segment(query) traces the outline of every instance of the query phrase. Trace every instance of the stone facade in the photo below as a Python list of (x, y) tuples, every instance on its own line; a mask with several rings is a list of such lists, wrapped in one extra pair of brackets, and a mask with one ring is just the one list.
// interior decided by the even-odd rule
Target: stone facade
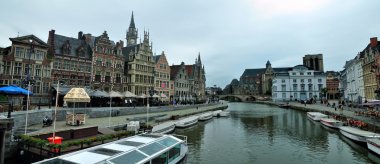
[(49, 36), (48, 41), (49, 49), (48, 53), (54, 55), (53, 59), (54, 61), (53, 65), (52, 76), (53, 84), (57, 84), (59, 79), (61, 84), (78, 87), (82, 87), (90, 85), (91, 74), (92, 52), (90, 45), (86, 43), (84, 36), (80, 31), (78, 34), (78, 38), (73, 38), (55, 34), (55, 30), (49, 31)]
[(303, 65), (304, 65), (316, 71), (324, 72), (323, 58), (323, 54), (308, 54), (303, 57)]
[[(0, 85), (10, 85), (12, 84), (19, 85), (27, 89), (28, 83), (28, 79), (31, 83), (31, 91), (35, 94), (30, 99), (31, 104), (45, 104), (49, 103), (49, 98), (50, 94), (49, 90), (51, 85), (51, 56), (48, 55), (48, 45), (43, 41), (33, 35), (21, 36), (23, 37), (10, 38), (13, 45), (2, 50), (2, 71), (0, 75)], [(20, 98), (14, 101), (15, 105), (23, 103)]]
[(168, 64), (168, 62), (166, 56), (164, 52), (162, 52), (161, 55), (158, 55), (154, 56), (155, 64), (156, 62), (155, 71), (155, 90), (160, 97), (161, 97), (161, 101), (165, 101), (168, 102), (171, 95), (170, 92), (170, 67)]
[(361, 56), (363, 57), (363, 78), (364, 84), (365, 100), (369, 100), (368, 101), (376, 99), (376, 95), (375, 91), (379, 88), (378, 83), (380, 75), (379, 70), (379, 64), (376, 64), (375, 59), (375, 57), (379, 57), (380, 45), (378, 42), (377, 38), (371, 38), (369, 43), (365, 49), (361, 52)]
[(132, 15), (130, 26), (128, 31), (126, 35), (127, 41), (127, 46), (122, 49), (123, 54), (125, 58), (125, 66), (124, 73), (127, 77), (127, 83), (128, 85), (127, 90), (137, 95), (148, 94), (149, 90), (154, 90), (154, 69), (156, 64), (153, 58), (152, 48), (149, 42), (149, 32), (144, 31), (144, 35), (143, 42), (137, 44), (137, 30), (134, 24), (133, 13)]
[(92, 79), (91, 88), (98, 90), (103, 90), (108, 92), (112, 90), (122, 92), (127, 89), (126, 79), (124, 75), (124, 69), (125, 59), (122, 53), (123, 41), (115, 43), (109, 39), (107, 32), (106, 31), (100, 36), (95, 38), (94, 43), (93, 49), (92, 70)]
[(177, 103), (180, 102), (184, 102), (189, 100), (190, 94), (190, 90), (189, 75), (187, 70), (186, 72), (186, 67), (183, 61), (181, 64), (182, 65), (174, 65), (170, 66), (170, 72), (171, 70), (170, 77), (172, 81), (173, 79), (174, 83), (174, 93), (171, 98), (171, 99), (176, 101)]

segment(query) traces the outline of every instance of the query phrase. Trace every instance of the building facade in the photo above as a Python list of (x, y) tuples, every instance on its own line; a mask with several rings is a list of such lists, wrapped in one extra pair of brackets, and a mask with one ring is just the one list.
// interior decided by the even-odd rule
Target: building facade
[(92, 52), (91, 48), (84, 39), (83, 35), (80, 31), (78, 34), (78, 38), (73, 38), (55, 34), (55, 30), (51, 30), (49, 33), (48, 42), (49, 48), (48, 53), (54, 55), (53, 59), (52, 80), (55, 85), (59, 82), (61, 84), (73, 87), (79, 87), (90, 86), (91, 78), (91, 74), (92, 66), (91, 68), (92, 58)]
[[(344, 93), (339, 89), (339, 80), (340, 74), (339, 72), (331, 71), (326, 71), (326, 83), (327, 95), (327, 99), (338, 99), (343, 95), (340, 95)], [(345, 82), (346, 84), (348, 83), (346, 82)], [(346, 74), (345, 76), (347, 76)]]
[(321, 91), (322, 88), (326, 87), (326, 75), (322, 72), (313, 70), (309, 70), (309, 68), (302, 65), (297, 65), (290, 70), (285, 72), (274, 73), (273, 80), (272, 93), (272, 97), (273, 101), (286, 101), (303, 100), (307, 100), (312, 98), (317, 99), (322, 98)]
[(190, 100), (190, 87), (188, 71), (186, 69), (184, 62), (182, 62), (181, 65), (174, 65), (170, 66), (170, 72), (171, 70), (170, 77), (173, 82), (174, 80), (174, 94), (173, 94), (171, 99), (177, 103), (185, 103)]
[(344, 91), (344, 98), (350, 101), (357, 103), (362, 103), (365, 98), (364, 95), (363, 73), (362, 66), (362, 58), (360, 58), (360, 54), (353, 59), (348, 61), (347, 61), (342, 72), (342, 76), (344, 74), (346, 78), (347, 79), (342, 79), (342, 81), (345, 80), (347, 84), (342, 86), (342, 90)]
[(312, 69), (313, 70), (317, 71), (324, 72), (323, 58), (323, 54), (308, 54), (303, 57), (303, 65), (304, 65)]
[(92, 76), (91, 85), (93, 89), (103, 90), (108, 92), (112, 90), (115, 91), (124, 92), (127, 88), (126, 79), (124, 75), (124, 68), (125, 60), (124, 56), (122, 52), (123, 45), (123, 41), (115, 43), (109, 39), (107, 32), (105, 31), (102, 35), (94, 38), (94, 45), (92, 49), (93, 54), (92, 63), (92, 70), (91, 74)]
[(160, 97), (161, 97), (161, 101), (169, 102), (169, 99), (171, 95), (170, 92), (170, 67), (168, 64), (168, 62), (166, 56), (164, 52), (162, 52), (161, 55), (158, 55), (154, 56), (155, 64), (156, 62), (155, 69), (155, 90)]
[(378, 83), (380, 75), (379, 70), (378, 64), (376, 64), (375, 59), (376, 56), (379, 56), (380, 45), (378, 42), (377, 37), (373, 37), (375, 38), (370, 38), (370, 42), (364, 50), (360, 52), (362, 57), (363, 57), (363, 67), (362, 65), (363, 73), (364, 90), (365, 94), (365, 100), (369, 101), (377, 99), (375, 91), (379, 89)]
[(271, 64), (268, 60), (265, 68), (250, 69), (246, 69), (243, 73), (240, 78), (240, 85), (243, 89), (242, 94), (249, 95), (261, 95), (265, 94), (270, 95), (272, 94), (272, 84), (274, 73), (285, 72), (292, 68), (290, 67), (289, 67), (272, 68)]
[[(48, 55), (48, 46), (45, 42), (33, 35), (21, 36), (23, 37), (10, 38), (12, 45), (2, 50), (2, 68), (3, 66), (2, 72), (0, 75), (0, 85), (9, 85), (14, 84), (19, 85), (26, 89), (28, 88), (28, 81), (30, 81), (30, 88), (33, 93), (33, 97), (30, 98), (30, 102), (33, 104), (48, 104), (50, 94), (49, 90), (51, 85), (51, 69), (52, 62), (51, 56)], [(16, 104), (19, 102), (15, 102)]]
[(155, 68), (156, 64), (153, 58), (152, 48), (149, 42), (149, 33), (144, 30), (144, 37), (142, 42), (138, 43), (137, 42), (138, 35), (137, 30), (135, 27), (133, 12), (132, 15), (130, 25), (126, 35), (127, 45), (126, 47), (123, 47), (122, 51), (125, 58), (125, 64), (124, 75), (127, 76), (127, 90), (137, 95), (145, 94), (149, 94), (149, 91), (154, 89), (154, 81)]

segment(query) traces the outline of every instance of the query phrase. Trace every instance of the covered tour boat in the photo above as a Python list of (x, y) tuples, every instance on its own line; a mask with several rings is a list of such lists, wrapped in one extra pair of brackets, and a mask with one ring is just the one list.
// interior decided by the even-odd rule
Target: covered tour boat
[(186, 155), (188, 151), (187, 140), (186, 136), (163, 135), (157, 134), (142, 134), (130, 137), (100, 145), (52, 158), (37, 162), (34, 164), (50, 164), (54, 163), (61, 164), (65, 163), (69, 164), (93, 164), (97, 163), (108, 164), (119, 164), (134, 163), (138, 164), (153, 163), (163, 163), (174, 164), (180, 162)]

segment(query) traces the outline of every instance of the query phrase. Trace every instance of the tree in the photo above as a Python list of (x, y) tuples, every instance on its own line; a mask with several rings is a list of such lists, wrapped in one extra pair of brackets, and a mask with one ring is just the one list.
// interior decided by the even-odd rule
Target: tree
[(323, 88), (319, 91), (324, 95), (322, 96), (327, 98), (326, 95), (328, 91), (326, 87)]

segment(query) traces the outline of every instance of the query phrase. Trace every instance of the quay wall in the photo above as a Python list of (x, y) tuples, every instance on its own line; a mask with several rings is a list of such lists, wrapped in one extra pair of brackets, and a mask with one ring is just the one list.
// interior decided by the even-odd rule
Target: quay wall
[[(28, 117), (28, 126), (41, 124), (42, 127), (42, 121), (45, 116), (52, 118), (54, 114), (54, 108), (43, 108), (39, 110), (23, 111), (18, 111), (12, 112), (12, 117), (14, 120), (14, 126), (12, 132), (6, 133), (5, 144), (6, 150), (5, 154), (5, 158), (9, 158), (16, 152), (17, 146), (17, 142), (12, 142), (11, 134), (24, 134), (25, 130), (26, 114)], [(149, 113), (160, 113), (165, 114), (174, 111), (178, 111), (186, 109), (194, 109), (191, 113), (183, 114), (179, 112), (178, 116), (181, 117), (195, 114), (207, 111), (218, 110), (226, 109), (228, 107), (227, 103), (223, 105), (219, 104), (204, 104), (188, 106), (173, 106), (151, 107), (149, 109)], [(68, 112), (83, 113), (87, 114), (87, 119), (105, 117), (109, 117), (110, 111), (109, 107), (92, 108), (60, 108), (56, 110), (57, 117), (57, 121), (64, 121), (66, 118), (66, 113)], [(134, 115), (141, 114), (145, 114), (147, 111), (146, 107), (112, 107), (111, 115), (114, 116)], [(5, 112), (0, 114), (7, 115), (7, 113)], [(196, 110), (198, 106), (200, 110)]]
[[(363, 122), (367, 124), (367, 128), (366, 126), (365, 129), (376, 133), (380, 133), (380, 121), (376, 118), (367, 117), (361, 116), (357, 116), (353, 111), (349, 111), (346, 106), (345, 111), (346, 112), (342, 112), (338, 108), (336, 112), (333, 108), (329, 107), (321, 107), (320, 103), (318, 106), (312, 105), (309, 104), (305, 106), (303, 105), (296, 105), (293, 103), (289, 103), (289, 108), (292, 109), (307, 112), (320, 112), (329, 115), (334, 115), (338, 117), (336, 118), (342, 121), (347, 122), (348, 119), (353, 120), (358, 120)], [(278, 106), (278, 103), (267, 101), (258, 101), (254, 102), (250, 102), (253, 103), (262, 104), (274, 106)]]

